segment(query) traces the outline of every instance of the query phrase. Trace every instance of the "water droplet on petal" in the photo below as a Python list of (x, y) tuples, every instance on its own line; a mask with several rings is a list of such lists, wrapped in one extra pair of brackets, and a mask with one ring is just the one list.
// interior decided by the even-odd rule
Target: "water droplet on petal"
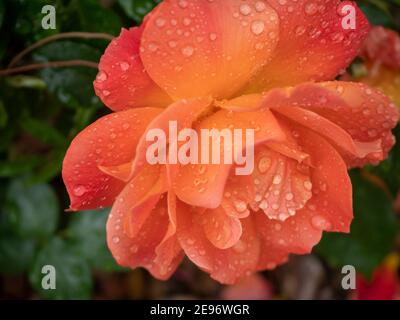
[(312, 189), (312, 185), (311, 181), (305, 181), (304, 184), (304, 188), (309, 191), (313, 190)]
[(304, 9), (306, 14), (309, 15), (313, 15), (317, 12), (318, 8), (316, 4), (313, 2), (309, 2), (305, 5)]
[(112, 239), (112, 241), (114, 244), (118, 244), (120, 242), (120, 238), (116, 236), (115, 235)]
[(311, 220), (311, 223), (313, 227), (319, 230), (326, 230), (331, 228), (331, 223), (324, 217), (319, 215), (315, 215)]
[(194, 52), (194, 48), (190, 46), (188, 46), (182, 49), (182, 54), (187, 57), (188, 57), (192, 56)]
[(263, 21), (259, 20), (257, 20), (253, 22), (251, 26), (251, 30), (255, 35), (259, 35), (263, 33), (265, 29), (265, 25)]
[(252, 11), (250, 6), (247, 4), (241, 4), (239, 8), (240, 13), (245, 16), (248, 16), (251, 12)]
[(120, 63), (120, 66), (123, 71), (127, 71), (130, 67), (129, 63), (123, 61), (123, 62)]
[(255, 5), (255, 8), (257, 12), (263, 12), (266, 8), (266, 6), (264, 2), (262, 1), (257, 1)]
[(264, 158), (261, 158), (258, 164), (258, 168), (261, 174), (267, 172), (271, 165), (271, 159), (266, 157), (262, 157)]
[(276, 175), (273, 180), (273, 184), (278, 185), (281, 183), (282, 179), (283, 178), (279, 175)]
[(79, 197), (84, 195), (87, 191), (86, 187), (85, 187), (81, 185), (77, 185), (79, 186), (75, 186), (73, 190), (74, 195)]
[(101, 82), (99, 83), (106, 81), (108, 77), (106, 73), (104, 71), (100, 71), (97, 76), (96, 78), (97, 82)]

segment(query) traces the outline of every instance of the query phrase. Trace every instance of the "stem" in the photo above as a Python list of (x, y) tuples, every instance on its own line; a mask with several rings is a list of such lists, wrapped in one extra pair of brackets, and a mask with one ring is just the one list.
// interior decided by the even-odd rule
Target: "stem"
[(94, 68), (98, 69), (98, 64), (94, 62), (85, 60), (71, 60), (69, 61), (59, 61), (42, 63), (34, 64), (13, 68), (6, 69), (4, 70), (0, 70), (0, 77), (3, 76), (7, 76), (12, 74), (19, 73), (36, 70), (46, 68), (57, 68), (61, 67), (82, 66)]
[(13, 58), (9, 64), (7, 68), (11, 68), (14, 66), (26, 55), (32, 51), (44, 45), (57, 40), (62, 39), (78, 38), (85, 39), (102, 39), (110, 41), (115, 38), (112, 35), (104, 33), (77, 32), (68, 32), (66, 33), (61, 33), (56, 35), (50, 36), (39, 41), (29, 47), (25, 49)]

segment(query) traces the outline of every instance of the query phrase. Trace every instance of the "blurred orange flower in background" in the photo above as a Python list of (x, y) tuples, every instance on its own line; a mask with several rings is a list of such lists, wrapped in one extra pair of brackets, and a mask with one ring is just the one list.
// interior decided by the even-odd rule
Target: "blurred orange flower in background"
[[(94, 83), (97, 95), (115, 112), (100, 119), (80, 133), (71, 144), (63, 163), (63, 177), (71, 199), (71, 210), (81, 210), (112, 206), (107, 226), (108, 245), (119, 264), (133, 268), (143, 266), (159, 279), (169, 279), (185, 255), (218, 282), (230, 284), (258, 270), (272, 269), (287, 261), (289, 254), (307, 254), (321, 238), (323, 231), (348, 232), (352, 219), (352, 188), (347, 169), (371, 163), (375, 164), (384, 159), (395, 142), (390, 130), (397, 124), (398, 114), (393, 102), (380, 92), (361, 83), (330, 81), (340, 74), (358, 54), (369, 29), (367, 20), (354, 4), (346, 1), (356, 9), (357, 29), (344, 30), (338, 8), (344, 4), (340, 1), (222, 0), (168, 0), (163, 2), (148, 15), (140, 27), (124, 30), (108, 47), (100, 62), (98, 75)], [(177, 121), (178, 128), (209, 129), (255, 129), (255, 170), (249, 176), (236, 176), (233, 164), (181, 164), (151, 165), (146, 162), (146, 133), (153, 129), (167, 130), (169, 121)]]
[(379, 26), (373, 26), (370, 31), (367, 39), (362, 50), (361, 55), (364, 61), (365, 71), (366, 75), (361, 76), (358, 80), (369, 85), (380, 89), (391, 98), (393, 99), (397, 106), (400, 106), (400, 37), (398, 33), (392, 30)]

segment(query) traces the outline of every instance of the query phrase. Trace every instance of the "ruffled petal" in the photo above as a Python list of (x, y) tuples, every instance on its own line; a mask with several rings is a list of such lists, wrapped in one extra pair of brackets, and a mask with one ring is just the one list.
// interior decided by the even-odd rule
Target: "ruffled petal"
[(266, 2), (255, 0), (217, 0), (213, 1), (195, 0), (168, 0), (162, 2), (158, 7), (156, 12), (149, 18), (144, 29), (141, 46), (141, 57), (145, 66), (146, 70), (157, 84), (176, 99), (210, 95), (216, 98), (230, 97), (239, 89), (268, 61), (278, 42), (279, 20), (275, 10)]
[(264, 145), (257, 148), (256, 153), (256, 166), (252, 176), (255, 189), (255, 196), (251, 205), (254, 210), (261, 210), (270, 219), (274, 219), (283, 221), (296, 214), (297, 211), (303, 208), (312, 195), (311, 190), (310, 171), (309, 167), (270, 149)]
[(324, 139), (318, 135), (306, 129), (298, 127), (296, 131), (298, 134), (298, 143), (310, 156), (312, 167), (311, 171), (312, 197), (307, 203), (306, 207), (302, 211), (298, 213), (300, 215), (304, 211), (308, 210), (312, 216), (312, 224), (315, 228), (331, 232), (349, 232), (351, 223), (353, 218), (352, 193), (352, 185), (347, 170), (346, 165), (339, 153)]
[(269, 219), (261, 212), (252, 213), (255, 217), (258, 230), (262, 236), (264, 246), (271, 249), (272, 257), (265, 256), (262, 265), (272, 268), (278, 264), (283, 262), (289, 253), (302, 254), (309, 253), (313, 247), (319, 242), (323, 231), (349, 232), (351, 222), (353, 218), (352, 207), (352, 189), (346, 166), (340, 155), (326, 140), (309, 130), (297, 126), (298, 142), (311, 157), (310, 181), (304, 186), (312, 192), (312, 196), (307, 202), (306, 206), (284, 221)]
[[(212, 163), (211, 159), (208, 164), (204, 164), (199, 157), (198, 162), (203, 164), (191, 164), (185, 165), (179, 164), (173, 165), (169, 165), (169, 175), (172, 182), (172, 187), (176, 195), (183, 201), (191, 205), (209, 208), (217, 208), (221, 203), (226, 182), (233, 164), (228, 164), (225, 160), (225, 154), (230, 151), (234, 156), (228, 157), (233, 163), (232, 158), (235, 159), (235, 152), (241, 152), (245, 147), (250, 148), (251, 146), (245, 135), (245, 129), (254, 129), (254, 146), (262, 142), (269, 141), (282, 141), (285, 136), (278, 123), (270, 111), (237, 113), (225, 110), (220, 110), (202, 121), (194, 127), (201, 138), (201, 129), (209, 129), (207, 130), (217, 129), (220, 134), (224, 128), (234, 137), (233, 129), (242, 129), (242, 134), (241, 149), (236, 139), (233, 145), (241, 150), (236, 150), (225, 145), (224, 139), (220, 139), (220, 153), (220, 164)], [(208, 153), (210, 158), (212, 154), (212, 144), (217, 141), (207, 140), (207, 135), (204, 140), (199, 138), (199, 155), (206, 154), (206, 147), (210, 150)], [(248, 163), (252, 160), (248, 157)]]
[(132, 238), (137, 236), (143, 224), (148, 218), (156, 204), (159, 202), (161, 195), (165, 193), (168, 189), (165, 170), (162, 166), (153, 166), (147, 165), (135, 178), (130, 181), (121, 193), (117, 197), (112, 209), (111, 213), (124, 212), (125, 216), (122, 222), (123, 230), (125, 234)]
[(147, 138), (148, 133), (154, 130), (158, 130), (164, 132), (166, 136), (166, 144), (169, 145), (169, 138), (172, 134), (169, 129), (171, 123), (175, 123), (177, 134), (181, 129), (191, 128), (196, 119), (203, 114), (207, 113), (211, 106), (212, 99), (207, 97), (197, 98), (187, 100), (181, 100), (172, 104), (162, 112), (159, 116), (152, 119), (141, 138), (138, 144), (136, 152), (137, 155), (134, 161), (132, 175), (133, 176), (143, 168), (148, 163), (147, 152), (150, 146), (155, 143), (150, 139), (149, 141)]
[(230, 173), (224, 190), (224, 196), (222, 200), (221, 206), (225, 211), (226, 214), (234, 218), (244, 218), (250, 215), (250, 211), (248, 205), (252, 202), (254, 198), (255, 190), (253, 183), (252, 175), (235, 175), (235, 168), (233, 168)]
[(212, 244), (207, 238), (201, 226), (202, 215), (192, 209), (194, 208), (189, 206), (178, 200), (177, 213), (177, 233), (178, 239), (181, 245), (189, 259), (205, 271), (209, 273), (213, 279), (225, 284), (230, 284), (234, 283), (239, 279), (255, 271), (259, 259), (260, 251), (260, 244), (255, 227), (251, 218), (242, 219), (241, 222), (243, 231), (239, 241), (232, 247), (228, 249), (219, 249)]
[[(398, 111), (388, 97), (378, 91), (360, 83), (333, 81), (316, 84), (308, 83), (291, 88), (271, 90), (265, 97), (262, 105), (267, 108), (272, 108), (278, 112), (280, 108), (290, 108), (294, 106), (292, 114), (303, 111), (294, 108), (301, 108), (316, 113), (307, 115), (306, 111), (302, 116), (296, 116), (296, 121), (313, 128), (322, 134), (331, 136), (330, 140), (341, 145), (347, 152), (342, 153), (349, 167), (363, 166), (367, 163), (376, 163), (385, 158), (394, 143), (394, 138), (390, 130), (396, 125), (398, 118)], [(351, 151), (351, 142), (349, 136), (353, 140), (357, 148)], [(315, 119), (316, 114), (333, 123), (336, 127), (321, 118)], [(379, 152), (370, 152), (380, 144)], [(339, 130), (343, 129), (346, 133)]]
[(241, 223), (239, 219), (234, 217), (230, 217), (221, 207), (216, 209), (210, 209), (204, 212), (201, 216), (201, 222), (203, 226), (204, 232), (208, 240), (217, 248), (222, 249), (226, 249), (231, 247), (236, 244), (239, 240), (242, 234), (242, 227)]
[(148, 123), (162, 111), (162, 109), (152, 108), (143, 108), (141, 109), (129, 110), (104, 116), (82, 131), (72, 142), (64, 158), (62, 176), (70, 197), (72, 210), (85, 210), (111, 206), (117, 196), (126, 184), (110, 172), (112, 167), (117, 167), (133, 161), (137, 144)]
[(164, 107), (169, 104), (171, 100), (166, 93), (159, 88), (148, 75), (144, 67), (139, 54), (140, 41), (142, 34), (141, 28), (135, 27), (128, 30), (122, 29), (120, 35), (112, 41), (106, 50), (100, 61), (99, 68), (99, 72), (94, 83), (95, 92), (108, 107), (115, 111), (138, 107)]
[(117, 199), (110, 214), (107, 224), (107, 243), (115, 259), (120, 265), (132, 268), (143, 267), (150, 271), (153, 276), (159, 279), (165, 280), (169, 278), (178, 266), (182, 258), (182, 250), (175, 247), (173, 241), (166, 245), (161, 245), (169, 227), (169, 217), (167, 213), (167, 203), (164, 191), (162, 187), (164, 184), (158, 180), (161, 177), (156, 173), (157, 169), (153, 167), (143, 171), (128, 185)]
[[(267, 1), (278, 13), (280, 23), (279, 42), (271, 61), (263, 69), (244, 92), (259, 92), (273, 88), (293, 85), (308, 81), (320, 81), (332, 79), (345, 69), (358, 54), (369, 30), (369, 25), (366, 18), (354, 2), (334, 0), (330, 1), (322, 0), (305, 0), (291, 1), (269, 0)], [(346, 11), (345, 5), (352, 6), (355, 10), (355, 29), (344, 29), (342, 24)]]

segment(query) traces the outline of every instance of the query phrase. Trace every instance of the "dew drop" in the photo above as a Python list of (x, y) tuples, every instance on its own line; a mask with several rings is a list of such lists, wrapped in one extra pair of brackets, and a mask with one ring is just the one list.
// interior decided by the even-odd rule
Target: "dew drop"
[(235, 207), (238, 212), (241, 213), (245, 212), (247, 208), (247, 206), (245, 202), (240, 200), (241, 201), (236, 201), (235, 203)]
[(99, 83), (106, 81), (108, 77), (106, 73), (104, 71), (100, 71), (97, 76), (96, 78), (97, 82), (101, 82)]
[(182, 49), (182, 54), (187, 57), (188, 57), (192, 56), (194, 52), (194, 48), (190, 46), (188, 46)]
[(257, 1), (255, 5), (255, 7), (256, 11), (261, 13), (262, 12), (266, 9), (266, 6), (264, 2), (262, 1)]
[(182, 7), (180, 8), (184, 9), (188, 7), (188, 1), (184, 0), (180, 0), (178, 3), (179, 7)]
[(261, 158), (258, 164), (258, 168), (261, 174), (267, 172), (271, 165), (271, 161), (270, 158), (264, 157), (262, 158)]
[(248, 16), (251, 12), (252, 11), (250, 6), (247, 4), (242, 4), (239, 9), (240, 13), (245, 16)]
[(285, 195), (285, 199), (288, 201), (289, 201), (293, 200), (294, 196), (293, 193), (289, 192)]
[(127, 71), (130, 67), (129, 63), (128, 63), (124, 61), (120, 63), (120, 66), (123, 71)]
[(84, 195), (87, 191), (87, 190), (84, 186), (80, 185), (79, 185), (75, 187), (74, 187), (73, 191), (75, 196), (78, 196), (79, 197)]
[(253, 22), (251, 26), (251, 30), (255, 35), (259, 35), (263, 33), (265, 29), (265, 25), (263, 21), (259, 20), (257, 20)]
[(319, 230), (325, 230), (330, 228), (331, 226), (330, 222), (324, 217), (319, 215), (315, 215), (311, 220), (311, 223), (313, 227)]
[(211, 33), (210, 36), (209, 35), (211, 41), (215, 41), (217, 38), (217, 34), (215, 33)]
[(166, 20), (165, 19), (160, 17), (161, 18), (156, 19), (155, 23), (157, 27), (161, 28), (165, 26), (166, 22)]
[(317, 12), (318, 8), (316, 4), (312, 2), (308, 2), (305, 6), (304, 10), (307, 15), (313, 15)]
[(311, 181), (305, 181), (303, 185), (304, 185), (304, 187), (306, 190), (311, 191), (312, 189), (312, 185)]
[(112, 241), (114, 244), (118, 244), (120, 242), (120, 238), (116, 236), (115, 235), (112, 239)]
[(273, 180), (273, 184), (278, 185), (281, 183), (282, 179), (283, 178), (279, 175), (276, 175)]

